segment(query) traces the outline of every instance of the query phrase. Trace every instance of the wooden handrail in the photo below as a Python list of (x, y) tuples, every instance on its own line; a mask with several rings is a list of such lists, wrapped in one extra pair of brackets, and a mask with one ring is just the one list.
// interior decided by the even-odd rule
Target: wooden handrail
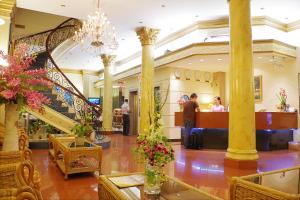
[[(54, 60), (51, 54), (51, 49), (49, 47), (50, 44), (49, 44), (51, 36), (56, 32), (54, 31), (57, 31), (64, 23), (61, 24), (59, 26), (54, 29), (53, 30), (48, 36), (46, 42), (46, 51), (48, 55), (48, 57), (51, 61), (52, 63), (58, 71), (68, 82), (76, 91), (83, 99), (87, 99), (84, 96), (74, 85), (68, 78), (61, 70), (57, 65)], [(69, 21), (73, 19), (73, 18), (70, 19), (65, 22), (66, 24)]]

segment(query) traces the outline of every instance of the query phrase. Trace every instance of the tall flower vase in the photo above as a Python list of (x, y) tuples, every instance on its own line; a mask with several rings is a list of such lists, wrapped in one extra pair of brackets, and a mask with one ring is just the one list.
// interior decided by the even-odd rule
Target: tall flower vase
[(146, 164), (145, 169), (145, 173), (144, 188), (144, 192), (147, 194), (159, 194), (161, 191), (161, 186), (162, 180), (161, 173), (161, 169), (157, 168), (159, 167), (152, 166), (148, 164)]
[(19, 118), (19, 113), (17, 110), (17, 104), (6, 104), (5, 107), (5, 132), (3, 146), (3, 150), (6, 151), (17, 151), (18, 149), (18, 137), (17, 122)]

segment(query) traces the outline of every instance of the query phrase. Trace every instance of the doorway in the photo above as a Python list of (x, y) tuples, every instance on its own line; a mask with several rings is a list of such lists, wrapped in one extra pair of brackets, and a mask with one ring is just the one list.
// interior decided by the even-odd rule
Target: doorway
[(130, 135), (137, 135), (138, 133), (138, 100), (138, 92), (136, 91), (131, 91), (129, 94), (129, 100), (130, 114)]

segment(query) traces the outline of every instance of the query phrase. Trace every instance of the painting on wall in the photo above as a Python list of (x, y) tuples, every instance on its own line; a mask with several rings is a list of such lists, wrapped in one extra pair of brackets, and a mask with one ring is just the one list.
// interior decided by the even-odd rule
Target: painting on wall
[(262, 76), (260, 75), (258, 76), (254, 76), (254, 94), (255, 102), (262, 102)]

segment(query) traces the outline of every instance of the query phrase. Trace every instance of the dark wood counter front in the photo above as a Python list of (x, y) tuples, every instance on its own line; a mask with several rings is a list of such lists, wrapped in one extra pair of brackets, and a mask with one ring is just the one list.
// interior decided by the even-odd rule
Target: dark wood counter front
[[(297, 112), (290, 113), (286, 112), (255, 112), (256, 122), (256, 130), (262, 130), (269, 129), (274, 130), (295, 129), (298, 127), (297, 118)], [(196, 112), (196, 128), (228, 128), (229, 124), (229, 112)], [(182, 112), (175, 112), (175, 126), (184, 126), (183, 120), (183, 116)]]

